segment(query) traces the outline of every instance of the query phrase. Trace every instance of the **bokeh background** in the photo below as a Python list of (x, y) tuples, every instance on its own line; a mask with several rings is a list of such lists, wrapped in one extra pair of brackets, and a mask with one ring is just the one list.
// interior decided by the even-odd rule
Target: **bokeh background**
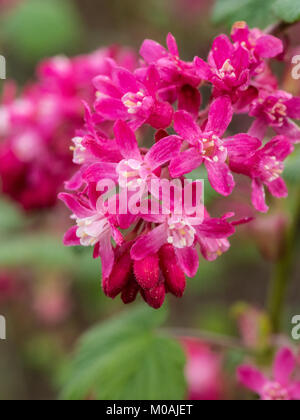
[[(91, 260), (91, 249), (67, 249), (62, 246), (62, 235), (70, 224), (68, 213), (60, 203), (53, 210), (28, 215), (6, 197), (0, 195), (0, 313), (6, 317), (8, 341), (0, 341), (0, 399), (57, 399), (65, 365), (79, 336), (92, 325), (110, 318), (124, 309), (119, 300), (111, 301), (104, 296), (100, 286), (101, 270), (99, 261)], [(20, 88), (30, 80), (34, 80), (37, 63), (47, 57), (64, 54), (70, 56), (90, 52), (99, 47), (116, 43), (138, 49), (145, 38), (152, 38), (163, 44), (167, 33), (171, 31), (177, 39), (183, 59), (191, 59), (196, 55), (206, 57), (213, 38), (222, 31), (227, 31), (228, 27), (212, 20), (214, 1), (210, 0), (22, 0), (1, 0), (0, 5), (0, 53), (6, 57), (8, 78), (16, 80)], [(266, 302), (268, 283), (275, 261), (282, 250), (284, 233), (290, 217), (287, 206), (281, 201), (273, 204), (273, 209), (268, 216), (259, 216), (251, 225), (243, 227), (232, 241), (231, 250), (214, 263), (201, 262), (198, 276), (189, 282), (185, 296), (182, 300), (169, 299), (170, 313), (168, 325), (179, 329), (186, 328), (211, 334), (230, 335), (235, 341), (239, 336), (239, 315), (245, 310), (244, 301), (260, 310)], [(240, 216), (249, 214), (249, 186), (242, 181), (239, 189), (230, 200), (219, 200), (207, 189), (206, 202), (213, 214), (219, 215), (234, 207)], [(286, 313), (286, 329), (289, 333), (291, 314), (300, 313), (300, 284), (299, 280), (300, 260), (296, 257), (289, 289), (289, 303)], [(296, 94), (300, 94), (300, 85), (291, 80), (285, 63), (279, 63), (276, 69), (287, 89)], [(222, 357), (227, 360), (227, 368), (231, 375), (240, 355), (237, 350), (217, 346), (216, 351), (222, 351)], [(285, 175), (292, 181), (291, 194), (298, 194), (299, 176), (295, 179), (295, 168), (300, 169), (297, 162), (292, 161)], [(248, 121), (241, 117), (233, 123), (238, 131), (247, 131)], [(300, 31), (296, 26), (291, 33), (292, 45), (296, 45)], [(230, 397), (228, 382), (222, 397)], [(299, 256), (300, 242), (298, 234), (297, 252)]]

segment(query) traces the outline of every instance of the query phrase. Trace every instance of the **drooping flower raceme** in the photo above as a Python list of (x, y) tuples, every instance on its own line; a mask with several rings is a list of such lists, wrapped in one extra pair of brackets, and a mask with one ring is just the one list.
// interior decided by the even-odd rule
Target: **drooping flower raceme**
[[(226, 35), (217, 36), (207, 60), (198, 57), (188, 62), (181, 59), (176, 39), (169, 33), (166, 48), (152, 40), (144, 40), (140, 52), (142, 59), (134, 66), (125, 65), (112, 59), (104, 61), (102, 70), (93, 80), (93, 88), (96, 92), (93, 105), (85, 103), (85, 121), (73, 140), (74, 162), (79, 169), (66, 185), (71, 192), (59, 196), (72, 211), (75, 224), (64, 237), (66, 245), (93, 246), (95, 258), (102, 257), (102, 283), (105, 294), (113, 299), (120, 294), (124, 303), (132, 303), (139, 293), (151, 307), (160, 308), (168, 292), (181, 298), (186, 286), (186, 277), (194, 277), (198, 270), (200, 253), (207, 261), (213, 261), (230, 248), (229, 240), (238, 225), (249, 220), (235, 220), (232, 212), (218, 218), (210, 216), (203, 202), (203, 182), (189, 182), (189, 173), (204, 170), (213, 189), (222, 196), (231, 196), (238, 179), (234, 174), (242, 174), (252, 182), (252, 200), (256, 211), (267, 212), (265, 187), (277, 198), (285, 197), (288, 192), (282, 177), (285, 159), (292, 153), (299, 131), (291, 120), (298, 117), (299, 99), (279, 90), (277, 81), (270, 71), (269, 60), (284, 52), (282, 41), (257, 29), (250, 30), (245, 22), (238, 22), (233, 28), (231, 41)], [(249, 116), (249, 132), (233, 134), (231, 122), (234, 116), (243, 113)], [(203, 107), (201, 88), (205, 84), (212, 89), (207, 106)], [(265, 136), (269, 127), (273, 129), (276, 136), (272, 139)]]
[(280, 400), (284, 401), (289, 400), (300, 400), (300, 381), (292, 381), (292, 375), (296, 367), (296, 358), (293, 353), (289, 348), (283, 348), (278, 353), (275, 360), (273, 368), (273, 375), (271, 379), (268, 379), (264, 374), (254, 367), (246, 365), (242, 366), (238, 369), (238, 377), (240, 382), (246, 387), (260, 396), (261, 400), (269, 401), (274, 400)]

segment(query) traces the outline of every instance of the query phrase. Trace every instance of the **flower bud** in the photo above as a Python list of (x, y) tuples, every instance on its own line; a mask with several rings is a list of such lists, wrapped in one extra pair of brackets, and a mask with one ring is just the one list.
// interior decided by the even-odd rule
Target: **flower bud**
[(158, 284), (160, 271), (159, 268), (159, 260), (158, 255), (154, 254), (148, 256), (144, 259), (139, 261), (134, 261), (134, 273), (136, 277), (138, 283), (143, 289), (148, 290), (152, 289)]
[(168, 289), (171, 293), (177, 297), (182, 297), (184, 293), (186, 285), (186, 279), (184, 273), (179, 265), (172, 245), (164, 245), (160, 250), (159, 254), (160, 258), (160, 266)]

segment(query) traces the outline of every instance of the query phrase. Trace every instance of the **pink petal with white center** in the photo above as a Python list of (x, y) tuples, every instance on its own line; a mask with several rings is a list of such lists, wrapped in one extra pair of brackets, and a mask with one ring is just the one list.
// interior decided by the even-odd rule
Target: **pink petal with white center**
[(208, 132), (212, 131), (216, 135), (220, 137), (223, 136), (232, 120), (233, 114), (233, 109), (231, 101), (229, 97), (225, 96), (217, 98), (211, 105), (209, 113), (208, 122), (205, 131)]
[(110, 275), (112, 271), (114, 263), (114, 254), (111, 242), (111, 234), (109, 230), (108, 232), (103, 235), (99, 243), (99, 253), (101, 258), (102, 266), (102, 274), (103, 278), (108, 278)]
[(57, 197), (62, 201), (63, 201), (66, 206), (79, 218), (85, 218), (90, 216), (94, 213), (89, 209), (83, 206), (73, 195), (66, 193), (62, 193)]
[(145, 161), (150, 167), (152, 171), (162, 166), (171, 160), (174, 156), (178, 155), (182, 144), (181, 138), (177, 136), (169, 136), (162, 139), (152, 147), (145, 157)]
[(197, 252), (194, 247), (188, 247), (186, 248), (174, 248), (176, 256), (177, 256), (178, 262), (181, 268), (188, 277), (193, 278), (197, 273), (199, 266), (199, 257)]
[(256, 44), (255, 51), (260, 57), (265, 58), (272, 58), (277, 56), (282, 53), (284, 48), (283, 43), (281, 40), (273, 36), (269, 35), (264, 35), (257, 40)]
[(98, 113), (105, 118), (109, 120), (113, 120), (122, 119), (128, 117), (128, 111), (124, 105), (121, 100), (113, 98), (107, 97), (99, 97), (96, 101), (95, 105), (95, 109), (97, 113)]
[(169, 168), (172, 178), (177, 178), (181, 176), (189, 173), (201, 166), (203, 159), (201, 155), (198, 152), (196, 148), (190, 148), (190, 149), (180, 154), (171, 161)]
[(266, 200), (264, 187), (262, 183), (255, 179), (252, 182), (252, 202), (256, 210), (260, 212), (264, 213), (268, 212), (269, 208), (266, 204)]
[(195, 119), (198, 117), (201, 104), (202, 100), (199, 90), (189, 85), (184, 85), (180, 90), (178, 96), (178, 109), (181, 110), (185, 111), (192, 115)]
[(235, 186), (235, 182), (233, 176), (230, 171), (226, 163), (218, 162), (213, 162), (206, 160), (205, 164), (208, 174), (208, 179), (212, 187), (220, 194), (225, 196), (229, 196), (232, 192)]
[(241, 366), (238, 370), (238, 378), (241, 384), (242, 384), (249, 389), (256, 393), (261, 394), (263, 391), (263, 389), (267, 383), (268, 382), (264, 375), (258, 370), (253, 367), (245, 365)]
[(88, 182), (93, 182), (97, 183), (102, 180), (107, 179), (109, 179), (117, 181), (118, 177), (116, 172), (117, 164), (112, 163), (102, 162), (103, 163), (99, 163), (93, 164), (86, 169), (83, 173), (83, 178)]
[(167, 56), (168, 54), (165, 48), (158, 43), (152, 40), (146, 39), (143, 43), (140, 50), (140, 54), (147, 63), (154, 63), (163, 57)]
[(191, 144), (196, 144), (201, 137), (202, 133), (199, 126), (196, 123), (190, 114), (184, 111), (179, 111), (175, 113), (174, 118), (174, 128), (175, 130), (180, 136)]
[(199, 77), (204, 80), (209, 81), (213, 75), (211, 68), (208, 63), (205, 62), (205, 61), (198, 57), (195, 57), (194, 63), (196, 68), (196, 71)]
[(215, 39), (213, 43), (212, 50), (213, 58), (215, 62), (218, 69), (221, 69), (227, 59), (228, 60), (234, 52), (234, 48), (229, 38), (225, 35), (220, 35)]
[(238, 134), (238, 135), (231, 137), (225, 139), (225, 141), (224, 145), (227, 149), (229, 154), (229, 157), (236, 156), (241, 156), (239, 155), (247, 156), (251, 153), (254, 152), (261, 147), (262, 143), (259, 139), (248, 135), (249, 134)]
[(288, 348), (283, 348), (283, 349), (279, 351), (276, 357), (274, 367), (274, 377), (277, 382), (284, 386), (288, 385), (291, 376), (296, 366), (296, 359), (292, 351)]
[(274, 197), (279, 198), (286, 198), (288, 195), (288, 189), (285, 182), (282, 178), (277, 178), (277, 179), (267, 184), (267, 186), (270, 192)]
[(229, 223), (224, 220), (220, 219), (208, 219), (203, 222), (203, 223), (199, 225), (194, 227), (197, 233), (197, 236), (201, 237), (203, 236), (208, 238), (221, 239), (226, 238), (234, 234), (235, 230), (235, 228)]
[(117, 144), (121, 152), (122, 156), (127, 159), (141, 160), (141, 156), (136, 138), (135, 134), (131, 129), (124, 121), (118, 120), (114, 127), (114, 131)]
[(77, 226), (74, 226), (68, 230), (64, 236), (63, 242), (65, 246), (76, 246), (80, 245), (80, 239), (78, 238), (76, 234), (77, 230)]
[(142, 237), (136, 241), (131, 250), (131, 255), (134, 260), (141, 260), (145, 258), (151, 254), (156, 254), (159, 250), (167, 241), (167, 230), (165, 225), (163, 224)]
[(178, 57), (179, 57), (179, 53), (177, 43), (175, 38), (170, 32), (167, 36), (167, 45), (170, 53), (175, 56)]

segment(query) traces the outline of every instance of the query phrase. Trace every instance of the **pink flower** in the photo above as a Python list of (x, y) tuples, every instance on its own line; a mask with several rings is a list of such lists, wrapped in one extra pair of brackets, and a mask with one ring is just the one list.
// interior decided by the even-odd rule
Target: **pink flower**
[(238, 379), (243, 385), (259, 395), (262, 400), (300, 400), (300, 382), (295, 382), (291, 380), (291, 376), (296, 366), (296, 358), (289, 348), (284, 348), (277, 354), (273, 368), (273, 378), (270, 380), (262, 373), (254, 367), (246, 365), (242, 366), (238, 369)]
[(220, 356), (213, 352), (211, 348), (207, 344), (203, 343), (196, 339), (190, 338), (183, 338), (181, 341), (186, 353), (187, 361), (185, 371), (188, 387), (188, 399), (191, 400), (210, 400), (208, 401), (221, 400), (224, 396), (224, 380), (222, 370), (222, 361)]
[(281, 40), (271, 35), (266, 34), (257, 28), (250, 30), (246, 22), (241, 21), (234, 24), (231, 33), (231, 37), (234, 42), (235, 43), (245, 48), (249, 51), (251, 66), (251, 72), (259, 73), (264, 70), (266, 58), (272, 58), (276, 57), (282, 53), (284, 48)]
[(114, 254), (111, 240), (114, 239), (119, 246), (123, 241), (122, 235), (117, 228), (117, 221), (115, 216), (110, 214), (107, 207), (104, 204), (99, 193), (95, 189), (93, 185), (91, 185), (87, 194), (77, 197), (73, 195), (65, 193), (60, 194), (59, 197), (73, 213), (73, 217), (77, 225), (73, 227), (65, 234), (64, 241), (65, 246), (72, 246), (81, 245), (86, 247), (90, 246), (94, 246), (94, 257), (96, 258), (100, 256), (102, 261), (102, 273), (104, 277), (108, 277), (111, 273), (114, 262)]
[(157, 42), (148, 39), (144, 41), (140, 50), (140, 54), (148, 65), (155, 65), (159, 72), (162, 79), (165, 83), (167, 90), (174, 90), (174, 88), (186, 85), (190, 85), (194, 87), (198, 87), (202, 79), (197, 75), (194, 64), (191, 62), (187, 62), (180, 59), (177, 43), (173, 35), (170, 32), (167, 37), (167, 45), (168, 49), (165, 48)]
[(290, 139), (294, 143), (300, 142), (300, 128), (291, 120), (294, 119), (300, 120), (300, 97), (294, 97), (286, 92), (277, 90), (273, 92), (261, 89), (257, 100), (254, 101), (251, 105), (249, 115), (256, 118), (256, 119), (251, 129), (251, 134), (259, 138), (263, 138), (265, 135), (268, 127), (272, 127), (277, 134), (284, 135)]
[(213, 97), (228, 95), (234, 103), (241, 99), (241, 96), (246, 96), (250, 86), (250, 61), (249, 52), (243, 45), (233, 45), (230, 40), (226, 35), (221, 35), (215, 39), (207, 63), (197, 56), (194, 61), (199, 77), (213, 84), (214, 90)]
[(202, 130), (196, 123), (190, 115), (183, 111), (180, 111), (175, 114), (174, 127), (178, 134), (189, 144), (189, 148), (178, 156), (173, 159), (170, 166), (170, 172), (173, 178), (192, 172), (195, 168), (196, 170), (203, 162), (206, 167), (210, 183), (215, 190), (222, 195), (226, 196), (231, 194), (235, 185), (233, 177), (227, 164), (228, 155), (233, 155), (237, 153), (242, 153), (245, 155), (257, 147), (257, 140), (247, 135), (241, 135), (228, 139), (221, 139), (232, 119), (233, 111), (229, 97), (220, 97), (213, 102), (210, 109), (207, 123)]
[(134, 131), (146, 123), (156, 128), (166, 128), (171, 124), (173, 112), (173, 109), (169, 103), (160, 100), (157, 96), (157, 92), (160, 85), (160, 77), (155, 66), (150, 66), (141, 82), (134, 74), (123, 68), (115, 67), (112, 71), (112, 78), (100, 76), (94, 79), (94, 84), (98, 92), (98, 98), (95, 105), (96, 112), (104, 118), (110, 120), (114, 120), (121, 119), (127, 122)]
[(274, 197), (281, 198), (286, 197), (288, 193), (286, 185), (284, 181), (281, 177), (284, 169), (284, 160), (295, 150), (287, 138), (283, 136), (277, 136), (266, 144), (263, 148), (256, 151), (247, 159), (241, 159), (241, 157), (232, 157), (230, 164), (231, 169), (235, 172), (244, 174), (248, 176), (252, 179), (252, 201), (255, 208), (261, 212), (268, 212), (268, 207), (265, 201), (265, 192), (264, 187), (265, 185)]

